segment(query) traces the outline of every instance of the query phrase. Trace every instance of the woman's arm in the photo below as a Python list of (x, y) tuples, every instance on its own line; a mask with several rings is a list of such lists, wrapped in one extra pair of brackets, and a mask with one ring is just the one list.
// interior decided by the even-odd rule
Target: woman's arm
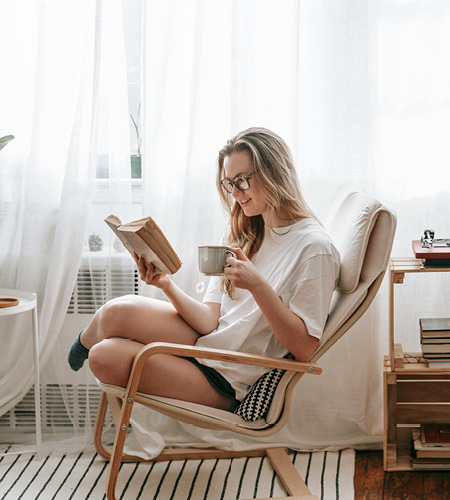
[(300, 361), (307, 361), (316, 350), (319, 340), (309, 335), (304, 321), (284, 305), (273, 289), (239, 248), (230, 248), (236, 253), (238, 258), (229, 257), (226, 262), (232, 266), (225, 268), (225, 273), (235, 287), (246, 289), (251, 293), (268, 322), (274, 334), (283, 345)]
[(143, 257), (139, 258), (135, 254), (135, 258), (141, 278), (147, 285), (152, 285), (160, 289), (166, 296), (175, 308), (180, 316), (195, 330), (201, 335), (210, 333), (217, 328), (220, 316), (220, 304), (216, 303), (201, 303), (191, 297), (180, 289), (170, 278), (167, 274), (156, 273), (153, 264), (147, 264)]

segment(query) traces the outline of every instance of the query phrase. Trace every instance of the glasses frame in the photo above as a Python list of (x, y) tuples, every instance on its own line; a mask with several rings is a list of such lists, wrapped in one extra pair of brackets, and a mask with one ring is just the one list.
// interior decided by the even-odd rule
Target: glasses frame
[[(230, 195), (233, 191), (233, 186), (237, 188), (238, 190), (242, 192), (250, 188), (250, 184), (248, 179), (256, 173), (253, 171), (247, 174), (239, 174), (232, 179), (227, 178), (223, 178), (220, 182), (221, 185)], [(244, 181), (249, 186), (244, 189), (240, 188), (237, 183), (240, 183)], [(231, 191), (230, 189), (231, 186)]]

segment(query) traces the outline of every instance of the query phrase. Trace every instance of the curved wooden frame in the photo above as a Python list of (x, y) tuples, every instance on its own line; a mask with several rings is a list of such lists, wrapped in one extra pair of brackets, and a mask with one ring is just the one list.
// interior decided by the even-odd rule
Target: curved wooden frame
[[(94, 439), (95, 446), (100, 456), (110, 462), (110, 468), (107, 489), (107, 500), (116, 500), (115, 491), (121, 462), (130, 462), (147, 461), (140, 457), (124, 454), (123, 451), (133, 407), (136, 397), (139, 382), (145, 362), (152, 355), (162, 353), (183, 356), (222, 360), (237, 363), (283, 369), (296, 372), (286, 390), (283, 412), (275, 425), (259, 430), (240, 427), (234, 424), (215, 420), (216, 426), (207, 416), (190, 413), (190, 418), (182, 418), (183, 410), (163, 411), (155, 400), (146, 406), (170, 415), (197, 426), (231, 431), (245, 435), (262, 437), (276, 433), (285, 424), (289, 417), (293, 388), (304, 373), (317, 374), (323, 373), (321, 367), (315, 363), (297, 361), (216, 349), (206, 349), (197, 347), (158, 342), (146, 345), (137, 354), (132, 366), (127, 387), (122, 398), (103, 392), (98, 411)], [(275, 447), (274, 448), (237, 452), (214, 449), (187, 449), (165, 450), (152, 461), (159, 461), (196, 458), (226, 458), (246, 456), (267, 456), (287, 491), (291, 496), (284, 498), (308, 500), (317, 500), (316, 496), (312, 495), (289, 459), (285, 448)], [(116, 432), (112, 450), (102, 444), (102, 432), (108, 404), (115, 420)]]

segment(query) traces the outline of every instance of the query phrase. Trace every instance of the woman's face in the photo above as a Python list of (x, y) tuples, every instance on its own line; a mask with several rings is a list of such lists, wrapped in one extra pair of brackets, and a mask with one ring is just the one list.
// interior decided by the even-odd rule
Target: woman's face
[[(233, 185), (232, 196), (242, 208), (246, 216), (250, 217), (260, 215), (264, 217), (268, 210), (268, 204), (255, 174), (248, 178), (249, 188), (242, 191)], [(224, 167), (225, 177), (231, 180), (236, 180), (239, 176), (249, 174), (254, 171), (253, 163), (250, 155), (248, 151), (236, 151), (225, 157), (223, 165)]]

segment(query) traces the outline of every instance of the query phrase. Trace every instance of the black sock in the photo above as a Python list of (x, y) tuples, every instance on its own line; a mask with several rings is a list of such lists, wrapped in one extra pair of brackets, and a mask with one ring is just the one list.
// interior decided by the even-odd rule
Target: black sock
[(68, 356), (68, 361), (71, 368), (75, 371), (79, 370), (83, 365), (85, 360), (88, 358), (89, 350), (84, 347), (81, 343), (80, 338), (82, 331), (76, 339), (73, 343), (70, 349)]

